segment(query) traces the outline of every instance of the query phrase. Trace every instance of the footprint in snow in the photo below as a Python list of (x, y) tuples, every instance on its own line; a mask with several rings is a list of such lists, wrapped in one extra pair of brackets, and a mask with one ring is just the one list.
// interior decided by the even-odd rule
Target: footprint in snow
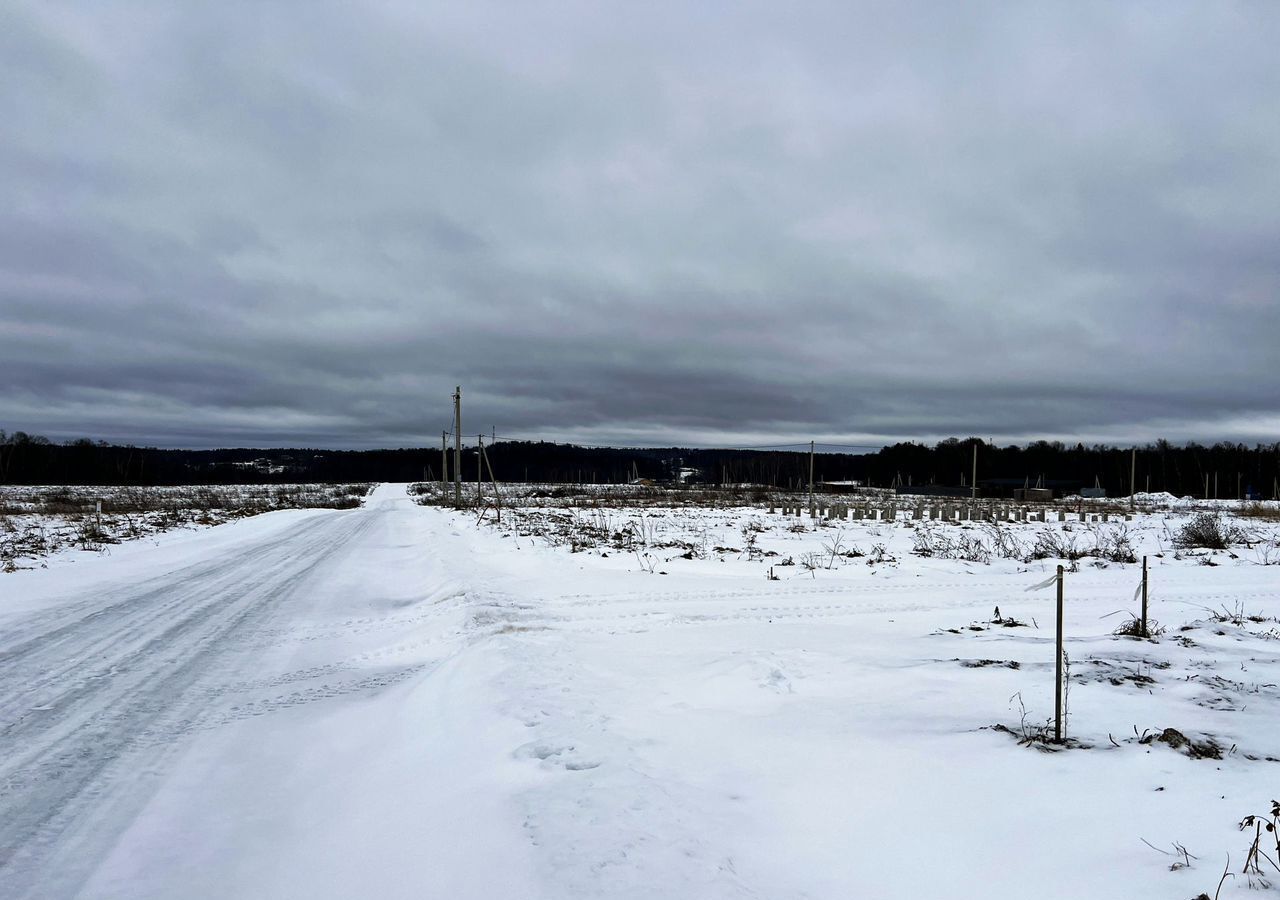
[(775, 668), (769, 674), (765, 680), (764, 685), (780, 693), (792, 693), (794, 692), (789, 678), (779, 669)]
[(590, 761), (572, 756), (575, 749), (573, 745), (558, 745), (535, 741), (524, 744), (517, 748), (513, 755), (517, 758), (540, 760), (544, 766), (558, 766), (568, 771), (582, 771), (597, 768), (601, 763), (597, 761)]

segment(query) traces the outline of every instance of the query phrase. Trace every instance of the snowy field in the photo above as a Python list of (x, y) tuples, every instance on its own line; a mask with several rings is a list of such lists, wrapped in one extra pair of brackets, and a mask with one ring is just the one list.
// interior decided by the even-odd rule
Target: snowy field
[[(1022, 898), (1187, 898), (1214, 893), (1230, 858), (1221, 897), (1275, 896), (1280, 871), (1259, 859), (1263, 875), (1242, 872), (1253, 835), (1237, 825), (1280, 798), (1280, 528), (1276, 508), (1220, 504), (1214, 520), (1232, 546), (1221, 551), (1177, 546), (1183, 528), (1204, 510), (1166, 503), (1127, 522), (938, 522), (814, 521), (757, 507), (587, 506), (531, 502), (503, 510), (503, 520), (418, 505), (400, 485), (381, 485), (360, 509), (276, 511), (201, 531), (175, 531), (64, 564), (0, 575), (0, 897), (175, 898)], [(1043, 741), (1053, 712), (1054, 587), (1041, 584), (1066, 564), (1067, 747)], [(1115, 636), (1137, 606), (1141, 556), (1148, 556), (1154, 640)]]
[(0, 485), (0, 573), (47, 564), (48, 558), (72, 549), (105, 553), (112, 545), (173, 529), (205, 527), (272, 510), (306, 508), (346, 508), (357, 507), (372, 485), (287, 484), (283, 485), (243, 485), (138, 487), (104, 486), (85, 487)]

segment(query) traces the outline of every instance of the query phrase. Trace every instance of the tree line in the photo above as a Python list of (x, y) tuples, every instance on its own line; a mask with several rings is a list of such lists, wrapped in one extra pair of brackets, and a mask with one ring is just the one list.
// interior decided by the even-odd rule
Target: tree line
[[(871, 453), (818, 453), (814, 458), (814, 477), (817, 482), (856, 481), (871, 487), (961, 486), (971, 479), (973, 448), (978, 448), (978, 483), (981, 495), (1008, 495), (1015, 487), (1043, 485), (1061, 494), (1096, 485), (1112, 496), (1128, 495), (1131, 466), (1135, 465), (1137, 490), (1165, 491), (1178, 496), (1240, 498), (1250, 491), (1271, 499), (1280, 485), (1280, 443), (1252, 445), (1224, 442), (1175, 444), (1162, 440), (1132, 448), (1046, 441), (1004, 446), (974, 438), (950, 438), (935, 444), (900, 442)], [(0, 484), (130, 484), (143, 485), (395, 481), (435, 480), (441, 478), (442, 458), (438, 447), (361, 450), (231, 448), (196, 450), (137, 447), (84, 439), (59, 444), (38, 436), (0, 431)], [(507, 482), (567, 483), (624, 483), (638, 478), (658, 482), (677, 480), (708, 484), (747, 484), (799, 489), (807, 487), (810, 463), (808, 451), (683, 448), (599, 448), (539, 441), (500, 441), (486, 449), (498, 479)], [(475, 481), (479, 459), (474, 448), (463, 450), (463, 480)], [(452, 479), (453, 450), (447, 461)]]

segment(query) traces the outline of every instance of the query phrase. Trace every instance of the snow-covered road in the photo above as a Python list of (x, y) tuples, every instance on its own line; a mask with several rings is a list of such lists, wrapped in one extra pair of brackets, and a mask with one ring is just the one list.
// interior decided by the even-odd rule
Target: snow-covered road
[[(1038, 897), (1161, 897), (1214, 890), (1225, 851), (1238, 852), (1234, 821), (1268, 801), (1279, 764), (1258, 757), (1280, 754), (1274, 721), (1280, 660), (1273, 637), (1279, 567), (1158, 561), (1155, 615), (1175, 627), (1210, 608), (1242, 603), (1261, 621), (1195, 626), (1157, 644), (1115, 640), (1107, 614), (1131, 601), (1135, 567), (1083, 568), (1071, 581), (1072, 733), (1094, 749), (1044, 755), (984, 726), (1019, 723), (1018, 693), (1036, 722), (1051, 710), (1050, 593), (1025, 594), (1050, 565), (969, 565), (908, 557), (905, 534), (875, 533), (903, 562), (763, 578), (767, 565), (726, 555), (664, 561), (661, 575), (628, 554), (570, 553), (447, 511), (414, 506), (401, 486), (382, 485), (360, 510), (277, 512), (199, 532), (173, 534), (0, 579), (0, 898), (676, 898), (1017, 897), (1033, 884)], [(1138, 744), (1134, 730), (1172, 726), (1238, 747), (1223, 760), (1193, 760), (1163, 747)], [(779, 523), (760, 539), (784, 553), (825, 536)], [(1179, 840), (1205, 861), (1176, 872), (1142, 838), (1166, 849)], [(997, 605), (1029, 626), (969, 629)], [(750, 510), (706, 516), (727, 543)]]
[[(304, 761), (307, 749), (289, 734), (311, 718), (301, 707), (373, 695), (437, 665), (459, 643), (463, 621), (456, 589), (423, 547), (420, 512), (398, 487), (382, 487), (361, 510), (273, 514), (147, 546), (122, 546), (113, 557), (46, 572), (20, 573), (0, 585), (0, 844), (0, 897), (71, 897), (87, 885), (88, 895), (143, 896), (155, 878), (157, 896), (173, 896), (172, 871), (206, 855), (218, 820), (178, 818), (157, 831), (148, 805), (174, 787), (172, 775), (203, 766), (202, 758), (238, 768), (237, 776), (261, 774), (264, 736), (278, 741), (272, 752)], [(227, 880), (181, 886), (181, 896), (227, 896)], [(162, 853), (168, 868), (139, 872), (138, 857)], [(244, 722), (273, 714), (281, 728), (246, 728)], [(261, 896), (255, 887), (241, 884), (242, 896)], [(270, 818), (271, 810), (256, 810), (253, 819)]]
[(0, 813), (0, 847), (7, 848), (10, 864), (38, 872), (46, 868), (45, 852), (88, 816), (104, 814), (102, 795), (112, 782), (149, 767), (174, 739), (208, 722), (212, 710), (225, 715), (227, 688), (255, 668), (253, 654), (273, 628), (279, 629), (316, 602), (315, 579), (334, 553), (360, 543), (376, 519), (358, 515), (308, 519), (244, 548), (235, 548), (137, 583), (90, 588), (49, 611), (15, 623), (0, 639), (0, 681), (8, 688), (0, 704), (0, 781), (5, 787)]

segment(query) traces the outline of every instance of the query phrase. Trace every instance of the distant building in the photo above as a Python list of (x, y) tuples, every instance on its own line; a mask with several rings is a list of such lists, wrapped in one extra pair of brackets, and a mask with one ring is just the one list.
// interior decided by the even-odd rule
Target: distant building
[(1078, 493), (1083, 485), (1079, 480), (1035, 478), (1034, 480), (1025, 476), (1021, 478), (997, 478), (979, 479), (979, 496), (1009, 498), (1026, 501), (1049, 501), (1055, 496), (1069, 496)]
[(864, 487), (864, 482), (856, 480), (840, 480), (838, 481), (822, 481), (815, 484), (816, 488), (825, 493), (854, 493)]
[(897, 485), (896, 492), (900, 495), (963, 498), (972, 497), (972, 489), (965, 486), (953, 486), (926, 484), (924, 485)]
[(699, 480), (701, 473), (701, 469), (686, 467), (681, 457), (662, 459), (662, 463), (668, 474), (670, 481), (680, 484), (684, 484), (693, 481)]
[(1018, 488), (1013, 491), (1013, 497), (1015, 501), (1032, 502), (1045, 502), (1053, 500), (1053, 490), (1049, 488), (1038, 487), (1034, 488)]

